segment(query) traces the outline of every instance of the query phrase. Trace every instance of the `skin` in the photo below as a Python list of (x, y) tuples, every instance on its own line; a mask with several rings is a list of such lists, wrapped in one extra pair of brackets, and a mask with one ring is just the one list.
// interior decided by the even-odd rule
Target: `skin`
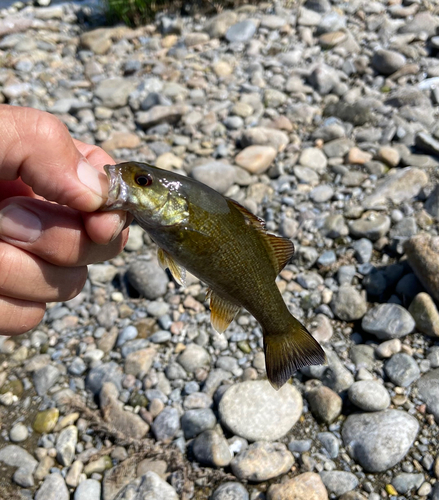
[(113, 163), (112, 159), (100, 148), (73, 140), (64, 125), (54, 116), (34, 109), (0, 105), (0, 335), (15, 335), (23, 333), (37, 326), (44, 314), (47, 302), (68, 301), (81, 291), (87, 276), (87, 265), (112, 258), (121, 251), (128, 237), (126, 212), (96, 213), (107, 199), (108, 182), (102, 168), (105, 163)]

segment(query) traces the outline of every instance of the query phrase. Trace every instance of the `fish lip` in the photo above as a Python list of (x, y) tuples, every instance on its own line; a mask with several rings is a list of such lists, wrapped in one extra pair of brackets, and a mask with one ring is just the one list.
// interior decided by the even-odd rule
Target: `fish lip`
[(105, 204), (102, 208), (102, 210), (106, 211), (119, 209), (124, 208), (127, 202), (127, 188), (122, 178), (121, 172), (117, 165), (105, 165), (104, 168), (105, 171), (109, 180), (109, 185), (108, 196), (107, 200)]

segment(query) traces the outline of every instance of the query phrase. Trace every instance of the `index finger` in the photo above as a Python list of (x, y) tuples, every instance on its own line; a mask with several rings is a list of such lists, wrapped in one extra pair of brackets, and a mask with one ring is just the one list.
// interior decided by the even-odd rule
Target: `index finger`
[[(8, 181), (20, 178), (37, 194), (48, 200), (85, 212), (96, 211), (106, 200), (108, 189), (107, 177), (92, 166), (76, 147), (65, 126), (53, 115), (35, 109), (5, 105), (0, 105), (0, 180)], [(102, 163), (111, 161), (110, 157)]]

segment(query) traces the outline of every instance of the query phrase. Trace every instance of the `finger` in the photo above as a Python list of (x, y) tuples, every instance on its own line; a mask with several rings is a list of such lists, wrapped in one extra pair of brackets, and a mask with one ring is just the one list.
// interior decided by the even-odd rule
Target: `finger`
[(0, 242), (0, 295), (18, 299), (42, 302), (66, 301), (74, 297), (83, 289), (87, 276), (87, 267), (60, 267), (49, 263), (34, 255), (5, 242)]
[(8, 335), (10, 336), (22, 334), (37, 326), (43, 318), (46, 307), (46, 303), (35, 302), (0, 296), (0, 335)]
[[(113, 258), (122, 250), (127, 238), (127, 232), (120, 234), (119, 226), (120, 222), (119, 216), (110, 214), (99, 214), (108, 216), (105, 218), (101, 217), (101, 232), (107, 245), (98, 244), (91, 240), (84, 228), (84, 224), (81, 213), (68, 207), (26, 197), (17, 197), (0, 202), (0, 239), (37, 256), (56, 266), (73, 267), (84, 266), (91, 263), (107, 260)], [(118, 231), (118, 236), (110, 242), (111, 237)]]
[(0, 105), (0, 180), (14, 180), (20, 178), (37, 194), (49, 200), (86, 212), (97, 210), (106, 199), (108, 190), (107, 177), (92, 167), (78, 150), (64, 125), (55, 116), (34, 109), (4, 105)]
[[(96, 243), (101, 245), (105, 245), (116, 240), (116, 239), (121, 233), (122, 248), (124, 247), (128, 238), (128, 227), (131, 223), (133, 219), (132, 215), (126, 212), (120, 211), (114, 212), (104, 212), (82, 213), (83, 221), (90, 239)], [(113, 232), (109, 229), (111, 225), (111, 228), (115, 228)]]

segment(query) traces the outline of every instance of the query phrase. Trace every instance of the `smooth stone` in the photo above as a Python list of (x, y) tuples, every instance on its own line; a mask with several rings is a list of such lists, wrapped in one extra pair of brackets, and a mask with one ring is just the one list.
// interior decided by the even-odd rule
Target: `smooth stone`
[(184, 369), (187, 373), (194, 373), (197, 369), (202, 368), (209, 366), (210, 360), (210, 356), (205, 348), (195, 343), (191, 343), (186, 346), (182, 353), (178, 356), (177, 361)]
[(24, 441), (28, 438), (29, 433), (27, 428), (24, 424), (20, 423), (16, 423), (12, 428), (9, 433), (9, 437), (12, 442), (16, 443)]
[(372, 66), (380, 73), (384, 75), (390, 75), (398, 70), (403, 67), (406, 62), (406, 58), (398, 52), (389, 50), (379, 49), (374, 53), (371, 62)]
[(101, 483), (94, 479), (86, 479), (80, 483), (75, 491), (74, 495), (73, 500), (101, 500)]
[(352, 373), (346, 367), (335, 352), (330, 349), (326, 349), (327, 362), (328, 366), (314, 367), (320, 369), (324, 368), (321, 378), (323, 384), (331, 389), (338, 394), (342, 393), (348, 389), (355, 382)]
[(413, 167), (408, 167), (398, 170), (391, 175), (386, 176), (383, 180), (378, 183), (373, 193), (365, 198), (362, 203), (364, 207), (371, 207), (386, 204), (387, 201), (391, 201), (395, 205), (399, 206), (402, 202), (407, 201), (418, 195), (422, 188), (426, 186), (428, 182), (428, 176), (423, 170)]
[[(285, 435), (297, 422), (302, 412), (302, 399), (298, 391), (292, 385), (286, 384), (275, 392), (269, 382), (265, 381), (248, 381), (232, 385), (224, 394), (219, 405), (219, 417), (222, 424), (234, 434), (242, 437), (250, 441), (259, 441), (264, 440), (271, 441), (279, 439)], [(273, 420), (272, 415), (276, 411), (277, 418)], [(257, 398), (253, 397), (257, 393)]]
[[(120, 491), (116, 495), (112, 500), (144, 500), (148, 499), (155, 500), (179, 500), (179, 497), (173, 487), (152, 470), (142, 476), (130, 482)], [(103, 500), (110, 500), (108, 497)]]
[(100, 82), (94, 92), (97, 97), (102, 100), (102, 105), (109, 108), (116, 108), (124, 106), (127, 104), (130, 93), (135, 89), (135, 82), (132, 81), (125, 78), (118, 77), (106, 79)]
[(227, 163), (219, 161), (210, 161), (207, 163), (194, 167), (191, 173), (192, 177), (198, 181), (203, 183), (222, 194), (224, 194), (232, 185), (235, 181), (236, 177), (236, 171), (234, 167)]
[(153, 362), (156, 355), (156, 350), (153, 348), (147, 348), (145, 349), (141, 349), (128, 354), (125, 359), (125, 373), (133, 375), (136, 377), (140, 375), (144, 375), (147, 374), (151, 367)]
[(155, 259), (151, 261), (135, 260), (129, 267), (126, 276), (129, 282), (139, 293), (141, 295), (150, 300), (154, 300), (162, 296), (166, 293), (169, 280), (165, 271), (159, 266), (158, 262)]
[(180, 428), (180, 418), (177, 409), (170, 407), (166, 407), (155, 419), (152, 425), (151, 429), (157, 441), (169, 442), (173, 439)]
[(46, 477), (43, 483), (38, 490), (35, 495), (35, 500), (70, 500), (70, 494), (63, 478), (60, 473), (52, 473)]
[(193, 443), (193, 452), (196, 459), (201, 464), (210, 467), (225, 467), (229, 465), (232, 459), (232, 455), (227, 441), (224, 437), (213, 430), (206, 430), (196, 437)]
[(418, 489), (424, 481), (424, 475), (421, 473), (404, 473), (404, 472), (397, 475), (393, 478), (391, 483), (392, 485), (398, 493), (403, 495), (414, 489)]
[(244, 147), (255, 145), (271, 146), (279, 152), (284, 150), (289, 142), (289, 137), (285, 132), (278, 130), (265, 127), (253, 127), (243, 131), (241, 138), (241, 146)]
[(112, 45), (112, 35), (116, 33), (111, 29), (105, 28), (99, 28), (81, 34), (80, 39), (80, 43), (83, 48), (90, 50), (96, 54), (99, 55), (105, 54), (110, 48)]
[(379, 340), (386, 340), (403, 337), (411, 333), (415, 327), (415, 321), (408, 311), (398, 304), (385, 303), (376, 305), (365, 314), (362, 321), (362, 327), (365, 332), (375, 335)]
[(334, 239), (344, 236), (348, 235), (349, 231), (348, 227), (342, 214), (330, 214), (325, 218), (324, 223), (320, 230), (323, 236)]
[(361, 218), (349, 222), (349, 231), (352, 236), (356, 238), (364, 238), (375, 241), (387, 234), (390, 228), (391, 222), (390, 218), (386, 215), (375, 213), (365, 213)]
[(439, 369), (435, 369), (430, 371), (425, 374), (418, 380), (416, 384), (419, 398), (426, 403), (428, 412), (434, 415), (436, 422), (439, 422)]
[(256, 145), (254, 146), (250, 146), (241, 151), (235, 158), (235, 163), (245, 169), (252, 174), (258, 175), (264, 173), (270, 166), (274, 160), (277, 154), (277, 150), (270, 146), (260, 146)]
[(235, 482), (227, 482), (220, 485), (213, 493), (210, 500), (249, 500), (249, 495), (246, 489), (242, 484)]
[(239, 480), (247, 480), (255, 482), (260, 482), (277, 477), (288, 472), (294, 463), (294, 457), (287, 449), (285, 445), (281, 443), (273, 443), (263, 441), (253, 443), (233, 459), (230, 464), (233, 473)]
[(339, 453), (339, 449), (340, 445), (339, 440), (333, 433), (329, 432), (321, 432), (317, 434), (318, 439), (321, 443), (329, 455), (330, 458), (337, 458)]
[(186, 439), (190, 439), (195, 437), (206, 430), (210, 430), (214, 428), (217, 422), (215, 415), (209, 407), (204, 409), (197, 409), (187, 410), (183, 415), (181, 419), (181, 426), (184, 433)]
[(423, 232), (422, 234), (414, 236), (404, 243), (404, 248), (407, 259), (416, 276), (435, 300), (439, 302), (439, 237), (433, 237)]
[(390, 359), (385, 362), (384, 367), (385, 372), (393, 384), (400, 387), (408, 387), (420, 376), (420, 369), (414, 358), (405, 353), (398, 353), (393, 355)]
[(394, 410), (386, 410), (381, 412), (353, 414), (348, 416), (342, 428), (342, 436), (344, 444), (353, 458), (368, 472), (382, 472), (388, 470), (403, 459), (412, 445), (418, 433), (419, 425), (416, 419), (404, 411)]
[(120, 149), (125, 148), (130, 149), (134, 149), (140, 146), (142, 140), (136, 134), (127, 132), (113, 132), (111, 136), (101, 144), (102, 149), (107, 152), (110, 152), (116, 149)]
[(349, 400), (356, 406), (362, 410), (372, 412), (385, 410), (390, 404), (390, 395), (384, 386), (380, 383), (374, 380), (364, 380), (360, 381), (354, 382), (348, 391)]
[(221, 12), (215, 16), (210, 19), (204, 27), (204, 31), (208, 33), (211, 38), (220, 38), (224, 36), (229, 28), (236, 23), (237, 19), (237, 15), (234, 11), (226, 10)]
[(230, 27), (225, 34), (225, 39), (231, 43), (244, 43), (250, 40), (254, 35), (256, 33), (257, 27), (255, 23), (251, 20), (247, 19), (230, 26)]
[(342, 410), (342, 400), (339, 395), (328, 387), (322, 385), (306, 393), (306, 397), (313, 415), (319, 422), (322, 422), (328, 425), (338, 418)]
[(391, 357), (392, 355), (397, 353), (401, 351), (401, 346), (402, 348), (401, 342), (397, 337), (396, 339), (392, 339), (381, 343), (376, 349), (375, 353), (378, 358), (386, 359)]
[(312, 472), (305, 472), (291, 479), (288, 479), (280, 484), (274, 484), (270, 485), (267, 495), (267, 500), (328, 500), (328, 494), (326, 489), (319, 474)]
[(439, 312), (432, 298), (426, 293), (422, 292), (417, 295), (416, 296), (411, 303), (408, 310), (414, 319), (418, 330), (432, 337), (439, 337)]
[(431, 193), (428, 197), (424, 204), (424, 209), (433, 217), (437, 220), (439, 219), (439, 184), (437, 184)]
[(116, 386), (111, 382), (105, 382), (103, 385), (99, 395), (100, 407), (104, 421), (111, 423), (111, 426), (127, 438), (138, 440), (144, 437), (149, 430), (149, 425), (138, 415), (128, 411), (124, 410), (122, 401), (119, 400), (119, 392)]
[(310, 196), (310, 197), (314, 202), (319, 203), (324, 203), (328, 201), (333, 197), (334, 193), (334, 191), (332, 187), (328, 185), (323, 184), (318, 186), (317, 186), (311, 191)]
[(47, 365), (35, 371), (33, 375), (33, 381), (36, 391), (39, 396), (44, 396), (47, 392), (58, 380), (61, 374), (59, 370), (55, 366), (51, 365)]
[(135, 118), (136, 123), (143, 129), (148, 129), (156, 125), (159, 125), (164, 123), (172, 125), (180, 121), (181, 117), (188, 113), (190, 109), (189, 106), (177, 104), (167, 106), (165, 105), (156, 105), (146, 111), (140, 111), (136, 113)]
[(360, 240), (355, 241), (352, 245), (355, 252), (355, 257), (360, 264), (367, 263), (365, 262), (370, 262), (372, 256), (373, 248), (373, 244), (369, 239), (365, 238), (361, 238)]
[(78, 439), (78, 430), (76, 426), (70, 425), (61, 431), (57, 439), (56, 447), (57, 457), (58, 462), (62, 465), (67, 466), (71, 465), (75, 456), (76, 446)]
[[(38, 464), (37, 460), (24, 449), (17, 445), (8, 445), (1, 449), (0, 450), (0, 462), (1, 462), (10, 467), (16, 467), (17, 469), (13, 476), (13, 481), (25, 488), (32, 487), (34, 483), (32, 475)], [(42, 496), (39, 500), (43, 500)]]
[(357, 487), (359, 483), (358, 479), (354, 474), (350, 472), (334, 470), (335, 471), (324, 471), (320, 472), (320, 476), (328, 492), (333, 494), (339, 497), (347, 492), (351, 491)]
[(344, 321), (354, 321), (362, 318), (366, 314), (367, 308), (367, 304), (365, 300), (355, 287), (348, 285), (342, 285), (336, 293), (335, 293), (330, 305), (332, 310), (337, 317)]

